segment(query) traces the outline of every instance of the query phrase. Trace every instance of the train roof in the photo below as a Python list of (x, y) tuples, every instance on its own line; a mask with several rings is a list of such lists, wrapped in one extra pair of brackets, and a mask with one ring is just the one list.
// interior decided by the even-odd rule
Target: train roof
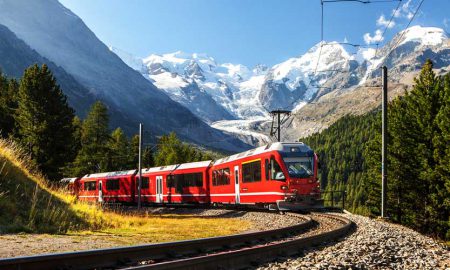
[(97, 178), (106, 177), (125, 176), (131, 175), (135, 174), (137, 170), (127, 170), (125, 171), (106, 172), (102, 173), (90, 174), (85, 175), (82, 179), (86, 179)]
[(218, 165), (226, 163), (232, 161), (238, 160), (246, 157), (253, 156), (264, 153), (273, 151), (277, 151), (285, 154), (290, 156), (290, 153), (295, 153), (297, 157), (299, 154), (307, 156), (313, 153), (312, 149), (308, 146), (302, 142), (294, 142), (286, 143), (276, 142), (256, 148), (243, 152), (230, 156), (219, 159), (214, 162), (214, 165)]
[(76, 177), (72, 177), (74, 178), (64, 178), (60, 180), (60, 183), (66, 184), (73, 183), (79, 178)]
[(194, 162), (171, 165), (156, 167), (142, 169), (142, 173), (149, 173), (162, 172), (179, 170), (188, 169), (193, 169), (198, 168), (209, 167), (211, 164), (212, 160), (208, 160), (206, 161)]

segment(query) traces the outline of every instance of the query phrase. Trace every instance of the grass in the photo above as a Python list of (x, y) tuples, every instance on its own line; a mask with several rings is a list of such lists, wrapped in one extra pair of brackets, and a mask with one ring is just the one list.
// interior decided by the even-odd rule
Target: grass
[(241, 232), (250, 229), (251, 223), (242, 220), (218, 218), (203, 218), (187, 215), (136, 215), (104, 210), (99, 205), (78, 202), (75, 197), (51, 188), (48, 182), (32, 164), (29, 157), (12, 141), (0, 139), (0, 233), (38, 233), (65, 234), (82, 237), (89, 235), (101, 237), (105, 235), (114, 235), (120, 243), (127, 244), (180, 240), (223, 235)]

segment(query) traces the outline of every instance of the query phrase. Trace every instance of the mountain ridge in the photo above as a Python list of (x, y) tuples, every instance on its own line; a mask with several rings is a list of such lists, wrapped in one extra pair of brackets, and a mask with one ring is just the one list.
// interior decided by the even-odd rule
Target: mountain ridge
[(108, 49), (84, 23), (81, 19), (56, 0), (37, 0), (33, 1), (19, 0), (0, 0), (0, 24), (4, 25), (10, 29), (15, 35), (43, 57), (61, 67), (86, 89), (92, 96), (103, 101), (115, 113), (111, 115), (112, 120), (120, 118), (121, 127), (130, 135), (136, 133), (140, 121), (151, 130), (153, 139), (158, 136), (175, 130), (181, 138), (198, 144), (207, 143), (213, 143), (215, 149), (222, 149), (230, 151), (240, 151), (250, 147), (226, 133), (212, 128), (183, 106), (169, 98), (166, 94), (160, 91), (149, 81), (142, 77), (140, 73), (127, 66), (119, 57)]
[[(188, 85), (193, 82), (197, 83), (196, 88), (214, 99), (216, 105), (225, 109), (235, 118), (232, 119), (207, 119), (214, 127), (232, 132), (244, 134), (255, 132), (255, 122), (266, 123), (270, 120), (268, 112), (274, 109), (282, 109), (293, 110), (296, 115), (304, 113), (303, 107), (312, 101), (321, 103), (320, 98), (330, 93), (352, 91), (357, 88), (364, 88), (365, 84), (374, 85), (374, 80), (381, 76), (379, 67), (385, 63), (390, 69), (390, 80), (398, 84), (400, 80), (419, 69), (427, 57), (439, 62), (437, 68), (450, 66), (449, 53), (444, 50), (448, 47), (448, 34), (440, 28), (432, 27), (413, 26), (396, 34), (392, 40), (378, 49), (367, 47), (360, 47), (357, 51), (352, 53), (345, 48), (347, 43), (342, 44), (335, 41), (318, 43), (308, 50), (305, 54), (290, 58), (269, 68), (265, 67), (260, 73), (241, 64), (218, 63), (211, 57), (204, 54), (188, 54), (180, 51), (173, 53), (158, 55), (153, 54), (144, 58), (135, 58), (148, 67), (140, 73), (152, 80), (161, 90), (169, 92), (171, 82), (179, 86), (182, 82)], [(178, 101), (195, 112), (196, 104)], [(286, 137), (293, 140), (304, 131)], [(187, 73), (185, 69), (190, 63), (191, 73)], [(308, 117), (308, 112), (303, 116)], [(316, 62), (320, 55), (320, 61)], [(181, 80), (177, 84), (176, 79)]]

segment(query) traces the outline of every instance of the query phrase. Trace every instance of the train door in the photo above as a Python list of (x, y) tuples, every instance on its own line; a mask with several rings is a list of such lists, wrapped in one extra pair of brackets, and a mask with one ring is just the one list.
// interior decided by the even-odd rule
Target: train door
[(102, 203), (103, 201), (103, 197), (102, 184), (102, 180), (99, 180), (98, 187), (98, 202)]
[(235, 200), (236, 204), (239, 204), (240, 202), (240, 193), (239, 176), (239, 166), (235, 166), (234, 168), (235, 184)]
[(156, 176), (156, 202), (158, 203), (162, 203), (163, 201), (163, 193), (162, 189), (163, 177), (161, 176)]

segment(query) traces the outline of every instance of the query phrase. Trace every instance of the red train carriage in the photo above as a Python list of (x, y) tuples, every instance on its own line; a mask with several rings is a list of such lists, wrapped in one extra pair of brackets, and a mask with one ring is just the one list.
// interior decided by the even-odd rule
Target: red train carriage
[(143, 180), (147, 177), (151, 187), (146, 190), (142, 187), (141, 198), (141, 202), (168, 203), (209, 203), (209, 181), (208, 172), (211, 161), (203, 161), (199, 162), (195, 162), (144, 169), (142, 172)]
[(215, 162), (210, 171), (210, 195), (212, 203), (225, 203), (270, 205), (277, 204), (279, 208), (302, 208), (320, 204), (319, 184), (317, 180), (317, 157), (309, 147), (302, 143), (274, 143), (221, 159)]
[(134, 202), (134, 186), (136, 170), (131, 170), (127, 171), (122, 171), (91, 174), (85, 175), (80, 181), (79, 195), (78, 198), (84, 201), (113, 202)]
[[(142, 169), (141, 203), (199, 203), (230, 204), (248, 204), (268, 206), (275, 206), (279, 209), (321, 207), (319, 183), (317, 177), (317, 168), (318, 160), (316, 155), (309, 147), (302, 143), (274, 143), (217, 160), (213, 163), (209, 161), (197, 162)], [(87, 175), (81, 179), (78, 191), (80, 200), (107, 202), (137, 202), (137, 184), (136, 169), (131, 171), (113, 172)]]
[(76, 178), (64, 178), (60, 180), (60, 186), (65, 189), (66, 192), (72, 195), (78, 195), (79, 191), (79, 182), (80, 178)]

